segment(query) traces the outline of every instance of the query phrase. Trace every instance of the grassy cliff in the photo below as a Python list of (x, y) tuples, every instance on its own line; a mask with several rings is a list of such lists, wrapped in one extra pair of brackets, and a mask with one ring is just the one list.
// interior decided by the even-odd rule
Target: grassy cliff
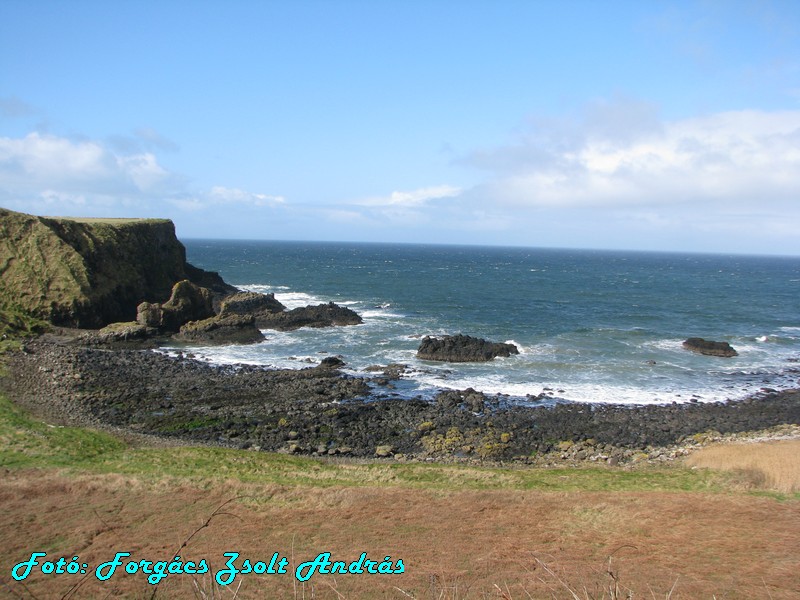
[(90, 328), (103, 326), (111, 322), (135, 320), (137, 303), (162, 301), (168, 298), (173, 284), (181, 279), (204, 280), (201, 285), (222, 284), (221, 280), (186, 263), (185, 248), (177, 239), (173, 222), (165, 219), (86, 219), (41, 217), (0, 209), (0, 310), (25, 314), (59, 325)]

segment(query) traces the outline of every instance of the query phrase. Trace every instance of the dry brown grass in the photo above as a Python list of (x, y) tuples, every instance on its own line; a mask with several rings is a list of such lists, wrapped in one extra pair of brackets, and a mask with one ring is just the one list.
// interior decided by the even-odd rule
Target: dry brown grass
[[(123, 549), (138, 558), (168, 560), (188, 540), (179, 553), (186, 559), (206, 557), (214, 568), (222, 567), (224, 551), (261, 559), (279, 551), (295, 565), (325, 551), (348, 561), (367, 551), (369, 556), (403, 558), (406, 573), (389, 576), (345, 575), (315, 577), (303, 584), (286, 575), (243, 575), (236, 599), (267, 598), (467, 600), (544, 598), (594, 600), (633, 597), (677, 600), (715, 597), (728, 599), (771, 598), (775, 600), (799, 597), (800, 502), (752, 495), (687, 492), (604, 492), (517, 490), (431, 490), (402, 487), (327, 487), (216, 484), (201, 488), (184, 482), (156, 487), (123, 475), (66, 475), (54, 470), (8, 470), (0, 479), (0, 597), (60, 600), (78, 580), (67, 576), (32, 575), (23, 587), (10, 579), (11, 567), (37, 549), (51, 556), (80, 556), (80, 560), (96, 566)], [(103, 583), (89, 576), (69, 598), (150, 598), (153, 590), (141, 577), (123, 574)], [(211, 579), (180, 575), (162, 581), (156, 599), (234, 598), (234, 588), (217, 589)], [(231, 496), (251, 495), (226, 504)]]
[(800, 492), (800, 440), (783, 440), (752, 443), (722, 444), (707, 447), (697, 451), (687, 458), (687, 463), (692, 466), (733, 472), (743, 486), (754, 489), (772, 490), (784, 493)]

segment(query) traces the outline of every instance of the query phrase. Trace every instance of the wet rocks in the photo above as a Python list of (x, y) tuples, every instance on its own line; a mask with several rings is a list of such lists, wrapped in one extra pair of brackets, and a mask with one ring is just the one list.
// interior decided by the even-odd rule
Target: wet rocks
[(474, 413), (480, 413), (484, 411), (487, 400), (486, 395), (471, 388), (462, 391), (456, 390), (446, 390), (439, 393), (434, 397), (434, 401), (440, 406), (446, 409), (462, 408), (470, 411)]
[(683, 343), (683, 347), (688, 350), (704, 355), (722, 357), (733, 357), (738, 356), (738, 352), (727, 342), (711, 341), (696, 337), (687, 339)]
[(347, 364), (340, 357), (336, 356), (331, 356), (323, 359), (320, 364), (318, 368), (329, 369), (339, 369), (345, 366)]
[(219, 314), (222, 317), (233, 315), (251, 315), (258, 319), (260, 315), (265, 313), (269, 315), (286, 310), (286, 307), (275, 298), (273, 293), (267, 294), (263, 294), (252, 292), (241, 292), (227, 297), (221, 302)]
[(520, 353), (514, 344), (488, 342), (484, 339), (458, 334), (459, 335), (438, 337), (426, 336), (421, 342), (417, 352), (417, 359), (451, 362), (485, 362), (498, 357), (506, 357)]
[(191, 321), (183, 325), (173, 338), (179, 341), (208, 345), (242, 344), (258, 343), (266, 338), (256, 326), (254, 317), (231, 314), (225, 316), (216, 316), (198, 321)]
[(148, 351), (117, 350), (112, 352), (44, 338), (25, 343), (24, 351), (6, 354), (8, 376), (0, 378), (0, 385), (11, 399), (58, 422), (111, 426), (160, 436), (242, 448), (373, 458), (379, 446), (391, 446), (390, 455), (441, 460), (519, 460), (530, 462), (534, 456), (561, 461), (595, 461), (624, 464), (638, 460), (663, 461), (680, 454), (667, 448), (698, 439), (696, 434), (713, 430), (721, 434), (758, 430), (783, 424), (800, 424), (800, 391), (770, 392), (737, 402), (637, 406), (562, 403), (551, 406), (508, 406), (472, 389), (443, 391), (432, 400), (372, 396), (367, 378), (353, 377), (327, 366), (276, 370), (247, 365), (212, 366), (205, 362)]
[(362, 318), (351, 309), (337, 305), (332, 302), (313, 306), (300, 307), (291, 310), (272, 313), (259, 313), (257, 320), (257, 325), (262, 328), (273, 329), (283, 331), (289, 331), (304, 327), (320, 327), (358, 325), (363, 322)]

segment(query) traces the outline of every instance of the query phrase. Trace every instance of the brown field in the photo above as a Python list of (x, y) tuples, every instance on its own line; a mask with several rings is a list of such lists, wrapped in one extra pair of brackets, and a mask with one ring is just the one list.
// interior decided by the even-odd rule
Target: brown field
[(688, 464), (693, 466), (733, 472), (745, 487), (757, 489), (769, 489), (785, 493), (800, 492), (800, 440), (781, 440), (756, 443), (723, 444), (710, 446), (697, 451), (688, 458)]
[[(419, 599), (528, 598), (800, 598), (800, 501), (738, 492), (599, 492), (504, 489), (430, 489), (401, 486), (326, 487), (245, 484), (238, 481), (201, 485), (110, 474), (67, 474), (54, 470), (6, 470), (0, 482), (0, 546), (0, 597), (17, 598), (156, 598), (415, 598)], [(37, 549), (54, 558), (75, 556), (92, 567), (111, 559), (117, 551), (129, 551), (134, 559), (171, 560), (178, 550), (184, 561), (205, 558), (214, 569), (224, 566), (223, 552), (236, 551), (255, 560), (269, 559), (274, 551), (288, 558), (292, 567), (327, 551), (336, 559), (351, 561), (366, 551), (371, 559), (402, 558), (406, 568), (401, 575), (316, 575), (304, 584), (287, 575), (242, 575), (227, 589), (214, 585), (211, 576), (173, 575), (154, 588), (140, 575), (117, 574), (103, 583), (90, 575), (32, 575), (21, 585), (10, 578), (11, 567)]]

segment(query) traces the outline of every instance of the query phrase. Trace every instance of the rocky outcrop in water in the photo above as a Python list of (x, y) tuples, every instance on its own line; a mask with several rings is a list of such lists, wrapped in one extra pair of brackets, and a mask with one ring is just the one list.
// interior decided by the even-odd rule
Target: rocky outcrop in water
[(727, 342), (711, 341), (696, 337), (687, 339), (683, 343), (683, 347), (688, 350), (705, 355), (723, 357), (733, 357), (738, 356), (738, 352)]
[(227, 315), (229, 316), (216, 316), (202, 320), (189, 322), (183, 325), (173, 339), (184, 342), (206, 345), (249, 344), (262, 341), (266, 338), (257, 327), (253, 316)]
[(264, 294), (252, 292), (240, 292), (227, 297), (221, 302), (219, 314), (222, 318), (232, 315), (253, 315), (257, 320), (263, 315), (271, 315), (285, 311), (287, 308), (274, 297), (274, 293)]
[(520, 353), (514, 344), (488, 342), (483, 339), (459, 334), (454, 336), (433, 337), (427, 335), (422, 341), (417, 352), (417, 359), (452, 362), (485, 362), (498, 357), (507, 357)]
[(256, 317), (256, 323), (260, 328), (288, 331), (304, 327), (320, 327), (358, 325), (363, 322), (362, 318), (351, 309), (331, 303), (297, 308), (291, 310), (272, 313), (259, 313)]

